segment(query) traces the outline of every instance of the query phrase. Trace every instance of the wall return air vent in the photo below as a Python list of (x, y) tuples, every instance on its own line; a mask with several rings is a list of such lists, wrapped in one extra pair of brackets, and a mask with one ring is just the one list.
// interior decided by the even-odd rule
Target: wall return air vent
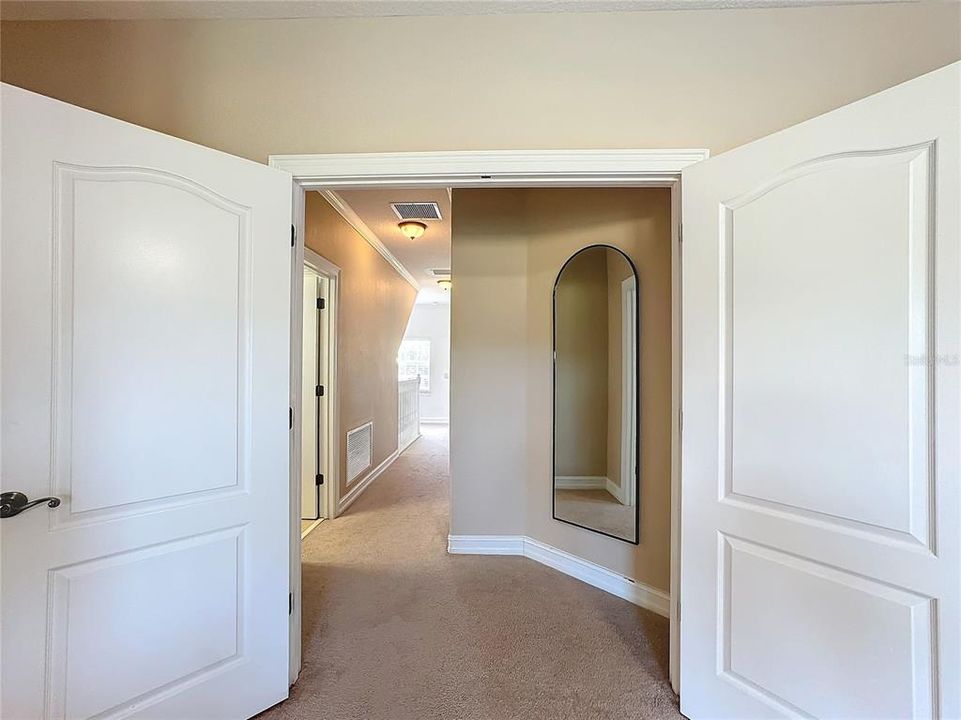
[(349, 483), (355, 480), (371, 466), (372, 458), (372, 421), (347, 432), (347, 482)]
[(389, 204), (399, 220), (416, 220), (433, 219), (438, 220), (442, 219), (440, 209), (437, 203), (433, 202), (396, 202)]

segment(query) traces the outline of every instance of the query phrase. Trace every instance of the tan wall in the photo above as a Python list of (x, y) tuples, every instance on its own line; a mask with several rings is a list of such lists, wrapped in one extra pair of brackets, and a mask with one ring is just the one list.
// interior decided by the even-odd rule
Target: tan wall
[[(451, 403), (450, 412), (451, 532), (463, 535), (525, 535), (526, 482), (529, 447), (527, 436), (527, 246), (517, 240), (515, 223), (524, 211), (523, 192), (493, 191), (478, 192), (455, 190), (452, 220), (451, 268), (455, 284), (451, 294)], [(544, 499), (548, 498), (549, 485), (544, 485)]]
[[(454, 190), (452, 265), (455, 282), (451, 311), (452, 353), (451, 470), (452, 474), (452, 534), (525, 534), (661, 589), (669, 588), (670, 548), (671, 249), (670, 195), (667, 189)], [(580, 248), (596, 243), (612, 245), (624, 251), (638, 267), (642, 331), (641, 370), (643, 386), (640, 417), (642, 431), (641, 484), (641, 541), (637, 547), (551, 519), (551, 310), (553, 282), (564, 261)]]
[[(961, 4), (927, 2), (754, 10), (257, 21), (28, 22), (0, 24), (0, 77), (7, 82), (260, 162), (272, 153), (345, 152), (504, 148), (706, 147), (717, 153), (837, 107), (961, 58)], [(664, 589), (668, 585), (668, 556), (651, 550), (653, 540), (667, 536), (668, 507), (664, 499), (645, 502), (639, 548), (550, 522), (545, 510), (550, 426), (543, 403), (549, 402), (549, 290), (559, 255), (582, 240), (572, 237), (557, 247), (525, 246), (507, 239), (505, 223), (492, 218), (454, 247), (455, 289), (452, 325), (452, 461), (452, 524), (461, 534), (530, 534)], [(519, 201), (502, 196), (470, 200), (471, 205), (511, 208)], [(410, 77), (433, 92), (419, 96), (408, 93)], [(654, 289), (642, 276), (642, 307)], [(662, 471), (644, 466), (642, 483)], [(512, 399), (505, 417), (503, 394)]]
[[(271, 153), (510, 148), (706, 147), (717, 153), (896, 84), (961, 57), (958, 3), (926, 3), (750, 10), (390, 18), (247, 21), (26, 22), (2, 24), (0, 72), (4, 81), (261, 162)], [(410, 94), (411, 80), (430, 92)]]
[(416, 295), (414, 290), (318, 193), (310, 192), (306, 195), (305, 245), (341, 268), (338, 316), (338, 362), (340, 489), (342, 496), (346, 491), (346, 431), (373, 420), (373, 447), (372, 466), (375, 467), (397, 449), (397, 354)]
[(554, 290), (555, 305), (556, 343), (554, 410), (555, 434), (554, 474), (558, 476), (607, 476), (608, 412), (608, 324), (601, 319), (606, 319), (608, 299), (606, 252), (602, 249), (592, 249), (580, 254), (567, 265)]

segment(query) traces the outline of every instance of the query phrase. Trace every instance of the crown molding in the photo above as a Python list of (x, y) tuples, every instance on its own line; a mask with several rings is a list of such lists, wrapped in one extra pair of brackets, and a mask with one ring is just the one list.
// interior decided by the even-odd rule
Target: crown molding
[(324, 198), (358, 234), (362, 236), (396, 271), (406, 281), (418, 292), (421, 286), (406, 268), (390, 251), (337, 192), (327, 189), (317, 189)]

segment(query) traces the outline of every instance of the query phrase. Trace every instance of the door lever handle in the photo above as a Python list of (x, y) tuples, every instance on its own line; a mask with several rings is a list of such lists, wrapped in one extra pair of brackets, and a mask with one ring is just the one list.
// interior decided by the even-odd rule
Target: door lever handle
[(59, 498), (55, 497), (46, 497), (30, 501), (25, 494), (18, 492), (5, 492), (0, 495), (0, 518), (6, 518), (14, 516), (30, 508), (45, 502), (51, 508), (55, 508), (59, 506), (61, 502)]

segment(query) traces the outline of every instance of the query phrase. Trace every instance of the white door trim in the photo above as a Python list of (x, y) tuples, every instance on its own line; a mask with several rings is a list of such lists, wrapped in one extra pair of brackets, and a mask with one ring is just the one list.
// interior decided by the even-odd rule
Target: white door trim
[(339, 403), (338, 370), (337, 366), (338, 350), (338, 336), (340, 268), (309, 248), (304, 247), (304, 264), (328, 280), (328, 293), (326, 310), (328, 327), (327, 365), (327, 378), (322, 378), (328, 398), (330, 419), (327, 425), (323, 467), (327, 469), (324, 484), (326, 497), (327, 519), (333, 519), (338, 515), (337, 504), (339, 500)]
[[(679, 660), (679, 630), (678, 621), (680, 565), (680, 451), (681, 355), (680, 178), (682, 169), (710, 157), (707, 149), (663, 149), (590, 150), (446, 151), (437, 152), (270, 155), (268, 165), (292, 173), (295, 183), (294, 221), (298, 231), (296, 275), (301, 275), (304, 222), (303, 192), (365, 187), (544, 187), (670, 187), (672, 194), (672, 502), (670, 629), (670, 673), (673, 689), (678, 692)], [(291, 682), (295, 680), (300, 668), (300, 537), (292, 532), (291, 565), (296, 571), (291, 630)], [(292, 496), (296, 491), (299, 514), (300, 456), (292, 457), (291, 474)], [(300, 348), (291, 357), (298, 367), (292, 369), (292, 377), (300, 377)], [(299, 287), (292, 297), (295, 314), (301, 303)]]
[(291, 310), (298, 315), (291, 320), (291, 374), (290, 404), (291, 412), (290, 473), (290, 605), (289, 682), (292, 686), (300, 673), (302, 644), (301, 627), (301, 542), (306, 535), (301, 532), (301, 421), (302, 415), (300, 382), (296, 378), (302, 377), (303, 267), (308, 266), (328, 279), (328, 313), (329, 331), (327, 392), (329, 396), (329, 414), (333, 421), (328, 423), (326, 448), (329, 479), (325, 478), (328, 519), (336, 517), (339, 500), (339, 400), (337, 366), (337, 342), (339, 286), (340, 268), (304, 246), (304, 217), (305, 199), (303, 189), (294, 182), (293, 193), (293, 220), (294, 248), (291, 261)]
[(290, 475), (289, 502), (290, 506), (289, 539), (290, 546), (289, 561), (289, 655), (288, 678), (290, 686), (295, 683), (300, 673), (302, 652), (301, 615), (301, 501), (300, 489), (302, 466), (301, 460), (302, 444), (299, 415), (293, 410), (301, 404), (301, 385), (296, 379), (302, 377), (303, 321), (302, 315), (303, 287), (305, 208), (305, 192), (299, 184), (294, 181), (292, 188), (291, 312), (290, 392), (289, 396), (290, 428)]
[(600, 186), (669, 185), (678, 180), (682, 169), (709, 157), (707, 149), (657, 150), (611, 150), (473, 151), (349, 154), (270, 155), (268, 165), (291, 173), (304, 190), (388, 186), (469, 187)]

